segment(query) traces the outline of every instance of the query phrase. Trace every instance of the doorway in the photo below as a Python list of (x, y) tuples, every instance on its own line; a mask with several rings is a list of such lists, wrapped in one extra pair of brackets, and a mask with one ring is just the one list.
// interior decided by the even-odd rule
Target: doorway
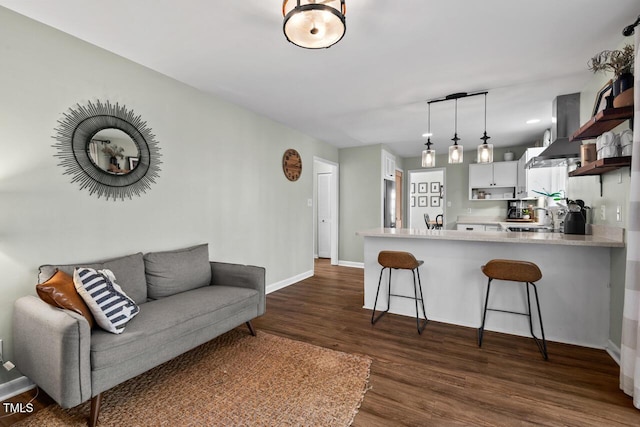
[(444, 168), (413, 170), (408, 172), (408, 207), (407, 211), (408, 227), (414, 229), (427, 229), (426, 220), (428, 214), (429, 221), (435, 221), (437, 215), (443, 215), (443, 224), (445, 229), (448, 218), (445, 214), (446, 210), (446, 177)]
[(339, 228), (338, 219), (338, 197), (339, 169), (338, 164), (330, 161), (318, 158), (314, 158), (314, 204), (315, 208), (313, 213), (314, 235), (314, 258), (329, 258), (332, 265), (338, 265), (338, 232)]

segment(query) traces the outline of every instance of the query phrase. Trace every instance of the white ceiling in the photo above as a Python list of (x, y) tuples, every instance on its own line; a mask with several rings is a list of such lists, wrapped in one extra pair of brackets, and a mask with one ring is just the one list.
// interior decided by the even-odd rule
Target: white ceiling
[[(556, 95), (581, 91), (592, 76), (586, 65), (589, 58), (601, 50), (617, 48), (624, 40), (621, 30), (633, 22), (640, 12), (639, 0), (401, 0), (347, 0), (347, 33), (341, 42), (326, 50), (305, 50), (287, 42), (282, 31), (282, 0), (0, 0), (1, 5), (205, 91), (216, 95), (340, 148), (385, 143), (402, 157), (419, 156), (425, 141), (421, 136), (427, 129), (427, 101), (457, 92), (488, 91), (488, 133), (496, 146), (519, 145), (541, 139), (543, 131), (551, 126), (551, 102)], [(478, 146), (483, 129), (483, 96), (458, 100), (458, 134), (467, 150)], [(454, 101), (431, 104), (431, 128), (436, 151), (445, 152), (454, 133)], [(542, 122), (528, 126), (524, 121), (538, 117)]]

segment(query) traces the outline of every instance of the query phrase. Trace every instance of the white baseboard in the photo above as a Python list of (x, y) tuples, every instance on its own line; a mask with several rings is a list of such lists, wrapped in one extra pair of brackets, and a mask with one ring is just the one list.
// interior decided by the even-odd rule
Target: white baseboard
[(356, 262), (340, 260), (338, 262), (339, 267), (340, 266), (346, 267), (359, 268), (364, 269), (364, 262)]
[(28, 378), (23, 376), (7, 382), (0, 384), (0, 401), (5, 401), (11, 398), (27, 391), (31, 389), (35, 388), (35, 384)]
[(271, 284), (266, 286), (266, 294), (279, 290), (296, 283), (305, 279), (313, 276), (314, 274), (313, 269), (284, 280)]
[(621, 360), (621, 349), (615, 344), (610, 340), (609, 339), (608, 344), (606, 350), (607, 352), (618, 365), (620, 366)]

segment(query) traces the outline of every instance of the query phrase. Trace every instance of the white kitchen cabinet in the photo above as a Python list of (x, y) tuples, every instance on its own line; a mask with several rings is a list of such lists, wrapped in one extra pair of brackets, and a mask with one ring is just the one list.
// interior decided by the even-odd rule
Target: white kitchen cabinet
[(395, 180), (395, 175), (396, 165), (395, 156), (392, 154), (382, 149), (382, 169), (383, 179), (391, 180)]
[(496, 162), (488, 164), (469, 164), (469, 197), (471, 200), (482, 199), (479, 194), (483, 193), (489, 197), (485, 199), (500, 200), (512, 199), (516, 190), (518, 179), (518, 161), (507, 161), (503, 162)]

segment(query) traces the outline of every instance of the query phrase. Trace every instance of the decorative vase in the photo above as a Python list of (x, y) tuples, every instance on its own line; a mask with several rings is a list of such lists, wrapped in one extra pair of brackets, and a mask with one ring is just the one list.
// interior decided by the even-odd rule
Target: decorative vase
[(618, 108), (630, 106), (634, 105), (634, 89), (635, 88), (631, 87), (622, 92), (614, 98), (613, 103), (613, 107)]
[(634, 86), (634, 78), (633, 74), (629, 73), (622, 73), (613, 83), (613, 88), (612, 93), (614, 97), (616, 97), (621, 94), (625, 91)]
[(119, 167), (119, 165), (117, 161), (117, 158), (115, 156), (111, 156), (113, 157), (110, 157), (110, 164), (115, 165), (117, 167)]

